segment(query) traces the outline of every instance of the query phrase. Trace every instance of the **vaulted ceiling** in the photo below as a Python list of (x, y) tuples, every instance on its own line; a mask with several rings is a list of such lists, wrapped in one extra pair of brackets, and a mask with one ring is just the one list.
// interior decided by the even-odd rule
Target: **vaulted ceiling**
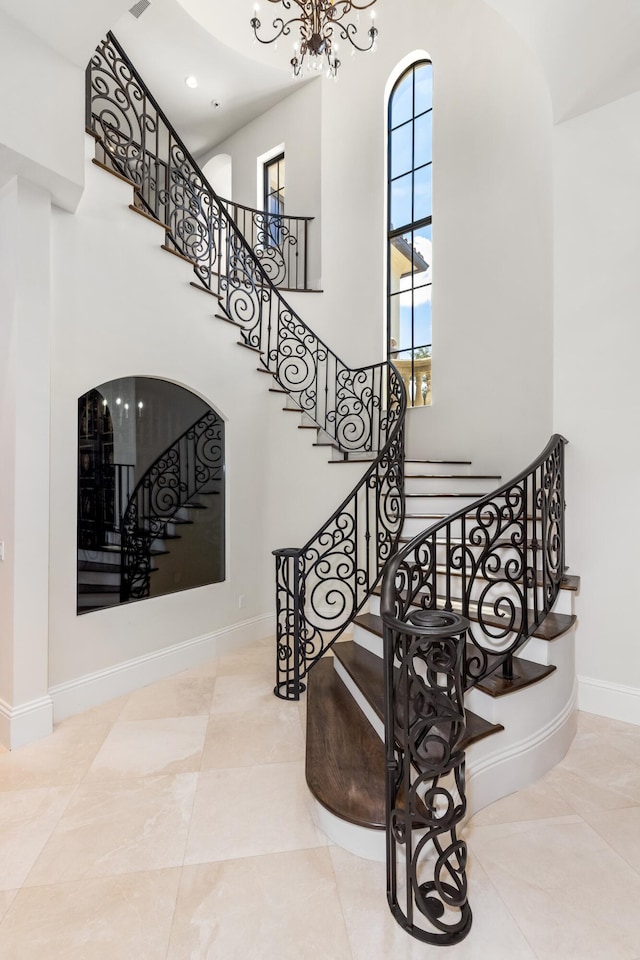
[[(179, 113), (191, 146), (197, 151), (219, 140), (292, 91), (286, 57), (273, 57), (273, 49), (253, 45), (248, 23), (253, 0), (152, 0), (151, 6), (137, 21), (127, 13), (134, 0), (4, 0), (0, 0), (0, 8), (80, 66), (86, 62), (95, 44), (108, 28), (115, 28), (170, 115)], [(511, 24), (539, 59), (551, 93), (555, 122), (559, 122), (640, 89), (640, 0), (469, 0), (489, 5)], [(186, 74), (197, 74), (202, 84), (195, 92), (183, 87)], [(405, 0), (379, 0), (383, 17), (383, 5)], [(212, 99), (221, 103), (219, 108), (212, 107)]]

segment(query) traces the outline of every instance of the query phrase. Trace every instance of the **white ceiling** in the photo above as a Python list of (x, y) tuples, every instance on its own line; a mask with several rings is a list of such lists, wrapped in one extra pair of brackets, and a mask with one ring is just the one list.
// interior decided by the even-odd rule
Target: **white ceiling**
[(540, 60), (551, 94), (555, 121), (559, 122), (607, 103), (640, 89), (640, 0), (484, 0), (515, 27)]
[[(267, 66), (223, 43), (192, 18), (177, 0), (154, 0), (138, 20), (126, 12), (113, 27), (113, 31), (166, 114), (196, 156), (218, 143), (280, 100), (290, 95), (294, 89), (286, 59), (276, 55)], [(251, 10), (242, 0), (229, 0), (244, 9), (243, 32), (250, 32), (248, 22)], [(189, 89), (183, 82), (188, 75), (195, 75), (200, 83), (196, 89)], [(217, 33), (226, 39), (226, 24), (224, 19), (217, 21)], [(212, 105), (212, 100), (221, 104), (217, 108)]]
[[(279, 51), (253, 43), (249, 23), (254, 0), (154, 0), (138, 21), (126, 12), (135, 0), (0, 0), (0, 8), (78, 65), (85, 65), (99, 37), (112, 27), (170, 117), (179, 118), (179, 128), (191, 150), (200, 154), (295, 89), (291, 81), (286, 42), (281, 42)], [(518, 31), (540, 61), (550, 89), (555, 120), (559, 122), (640, 89), (640, 0), (467, 0), (490, 5)], [(184, 87), (184, 76), (192, 73), (200, 78), (201, 85), (194, 92)], [(379, 0), (381, 16), (401, 0)], [(222, 106), (216, 110), (210, 104), (215, 98)]]

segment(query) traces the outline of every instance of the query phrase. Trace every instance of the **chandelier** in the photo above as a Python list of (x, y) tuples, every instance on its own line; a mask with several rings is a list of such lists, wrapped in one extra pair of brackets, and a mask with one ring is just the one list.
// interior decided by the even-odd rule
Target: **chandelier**
[[(260, 43), (269, 44), (289, 35), (293, 24), (300, 24), (300, 43), (295, 45), (295, 52), (291, 62), (294, 77), (299, 77), (306, 59), (308, 70), (323, 70), (323, 57), (326, 57), (327, 75), (336, 79), (340, 63), (337, 55), (338, 45), (335, 41), (336, 36), (351, 43), (352, 51), (368, 52), (375, 49), (378, 31), (374, 23), (375, 12), (371, 10), (371, 23), (361, 44), (358, 35), (360, 11), (372, 7), (376, 0), (307, 0), (265, 0), (269, 3), (281, 3), (284, 9), (293, 13), (288, 19), (284, 16), (275, 17), (272, 24), (273, 35), (265, 39), (258, 34), (262, 25), (258, 15), (258, 4), (250, 22), (255, 37)], [(344, 20), (355, 10), (355, 20)]]

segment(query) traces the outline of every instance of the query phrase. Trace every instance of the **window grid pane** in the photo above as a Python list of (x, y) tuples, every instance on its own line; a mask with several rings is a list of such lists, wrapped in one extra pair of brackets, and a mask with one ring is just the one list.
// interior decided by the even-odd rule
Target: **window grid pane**
[(425, 405), (431, 403), (431, 311), (432, 129), (432, 64), (423, 60), (409, 68), (397, 82), (390, 98), (388, 116), (389, 170), (388, 193), (388, 356), (398, 367), (406, 386), (409, 405)]

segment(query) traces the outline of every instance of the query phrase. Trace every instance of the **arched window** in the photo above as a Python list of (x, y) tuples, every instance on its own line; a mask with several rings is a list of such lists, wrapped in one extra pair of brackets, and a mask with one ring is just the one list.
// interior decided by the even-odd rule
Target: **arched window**
[(431, 298), (432, 180), (432, 66), (429, 60), (420, 60), (409, 67), (396, 82), (389, 97), (388, 117), (388, 357), (396, 364), (407, 386), (410, 405), (419, 406), (431, 404)]

